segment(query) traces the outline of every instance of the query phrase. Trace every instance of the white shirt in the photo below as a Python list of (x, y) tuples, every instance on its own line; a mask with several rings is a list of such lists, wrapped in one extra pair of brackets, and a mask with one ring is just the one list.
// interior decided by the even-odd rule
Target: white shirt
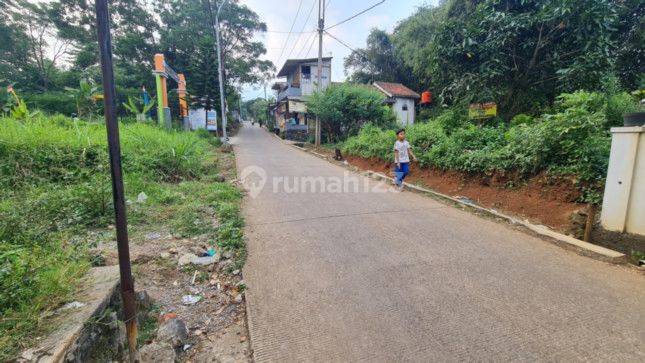
[(406, 163), (410, 162), (408, 150), (410, 147), (409, 141), (405, 140), (402, 142), (398, 140), (397, 140), (394, 145), (394, 150), (399, 152), (398, 153), (398, 162), (402, 163)]

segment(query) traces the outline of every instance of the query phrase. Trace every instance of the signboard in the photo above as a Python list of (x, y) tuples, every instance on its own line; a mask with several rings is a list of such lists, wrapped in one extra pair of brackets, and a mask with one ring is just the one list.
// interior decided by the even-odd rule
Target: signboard
[(497, 115), (497, 107), (496, 103), (492, 102), (486, 103), (475, 103), (469, 105), (469, 110), (468, 114), (470, 119), (481, 119), (493, 117)]
[(304, 102), (300, 102), (289, 100), (289, 112), (306, 113), (306, 106)]
[(210, 131), (217, 131), (217, 115), (216, 111), (208, 111), (206, 114), (206, 129)]

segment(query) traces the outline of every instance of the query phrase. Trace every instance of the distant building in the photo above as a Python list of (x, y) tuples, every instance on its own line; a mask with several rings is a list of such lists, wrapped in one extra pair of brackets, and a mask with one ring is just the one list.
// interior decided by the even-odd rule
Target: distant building
[(376, 81), (372, 85), (386, 96), (385, 103), (391, 106), (396, 116), (399, 123), (403, 125), (412, 125), (415, 121), (415, 101), (419, 99), (420, 95), (399, 83), (395, 83)]
[[(288, 138), (290, 133), (298, 136), (292, 138), (306, 138), (310, 121), (314, 120), (313, 116), (307, 113), (306, 104), (306, 98), (317, 90), (317, 58), (311, 58), (307, 59), (288, 59), (277, 74), (277, 78), (286, 77), (286, 81), (273, 83), (272, 89), (277, 93), (276, 98), (276, 102), (271, 111), (275, 119), (276, 127), (285, 132)], [(331, 78), (331, 61), (332, 57), (323, 57), (322, 63), (321, 86), (323, 90), (329, 86)]]

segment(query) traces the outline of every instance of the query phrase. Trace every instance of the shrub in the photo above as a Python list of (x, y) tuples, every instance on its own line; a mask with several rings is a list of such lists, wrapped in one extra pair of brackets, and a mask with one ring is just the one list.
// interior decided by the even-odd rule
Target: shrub
[(381, 93), (368, 86), (344, 83), (340, 85), (333, 85), (320, 92), (315, 92), (307, 102), (308, 111), (320, 117), (323, 136), (330, 144), (345, 139), (350, 136), (356, 135), (364, 124), (370, 123), (377, 126), (387, 128), (395, 126), (395, 117), (392, 110), (382, 103), (383, 97)]
[(376, 157), (384, 160), (388, 160), (392, 159), (392, 150), (393, 144), (396, 139), (395, 131), (391, 130), (383, 130), (371, 124), (366, 124), (360, 131), (358, 135), (349, 139), (343, 144), (342, 149), (344, 153), (352, 154), (367, 158)]
[(606, 127), (614, 127), (623, 125), (623, 115), (626, 113), (636, 112), (639, 110), (638, 105), (633, 96), (625, 92), (621, 92), (611, 96), (607, 100), (607, 104), (605, 114), (607, 122)]
[(48, 92), (44, 93), (27, 95), (25, 97), (26, 101), (32, 108), (39, 109), (48, 114), (61, 114), (69, 116), (77, 112), (76, 104), (74, 98), (67, 93), (61, 92)]
[[(516, 115), (508, 127), (502, 122), (490, 122), (485, 126), (477, 126), (465, 121), (459, 112), (448, 110), (433, 120), (408, 127), (406, 134), (420, 162), (424, 166), (455, 170), (472, 173), (512, 172), (527, 176), (545, 171), (555, 175), (575, 176), (583, 195), (583, 201), (599, 203), (607, 168), (610, 144), (609, 125), (616, 121), (610, 120), (633, 106), (624, 94), (618, 94), (609, 98), (597, 93), (579, 91), (574, 93), (560, 95), (553, 111), (535, 118), (522, 114)], [(366, 157), (377, 157), (387, 160), (391, 159), (391, 146), (394, 141), (394, 132), (382, 130), (373, 125), (364, 126), (357, 136), (349, 138), (344, 144), (343, 149), (345, 153)]]

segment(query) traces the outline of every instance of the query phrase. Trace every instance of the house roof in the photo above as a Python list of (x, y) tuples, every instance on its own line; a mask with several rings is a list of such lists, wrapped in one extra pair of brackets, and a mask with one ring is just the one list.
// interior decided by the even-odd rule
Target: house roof
[[(284, 77), (291, 73), (296, 66), (300, 64), (305, 63), (317, 62), (318, 58), (309, 58), (305, 59), (288, 59), (284, 64), (278, 73), (276, 77)], [(322, 60), (323, 62), (330, 61), (333, 57), (323, 57)]]
[(410, 98), (419, 99), (420, 95), (408, 88), (402, 84), (398, 83), (383, 82), (379, 81), (375, 81), (373, 84), (375, 87), (384, 93), (389, 97)]

